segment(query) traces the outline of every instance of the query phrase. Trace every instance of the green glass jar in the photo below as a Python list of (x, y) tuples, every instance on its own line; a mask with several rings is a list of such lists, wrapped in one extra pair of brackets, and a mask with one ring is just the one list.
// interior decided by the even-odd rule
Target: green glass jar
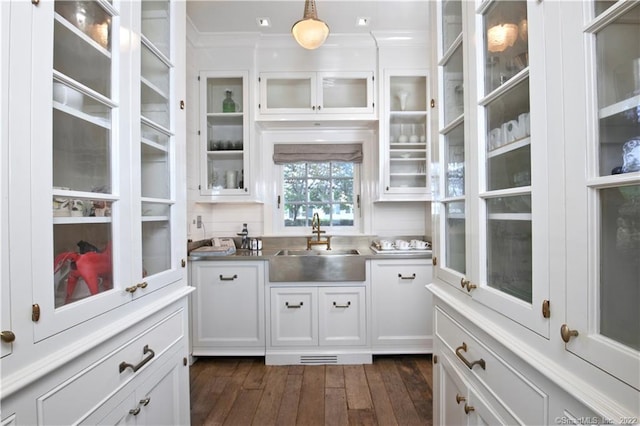
[(230, 90), (226, 90), (225, 93), (225, 98), (223, 101), (223, 112), (225, 113), (232, 112), (236, 112), (236, 105), (231, 96), (232, 96), (232, 91)]

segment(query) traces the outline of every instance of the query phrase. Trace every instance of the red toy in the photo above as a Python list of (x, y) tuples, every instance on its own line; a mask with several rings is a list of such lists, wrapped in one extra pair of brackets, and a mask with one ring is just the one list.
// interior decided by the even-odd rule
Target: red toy
[(65, 304), (69, 302), (80, 277), (86, 284), (92, 296), (99, 292), (99, 286), (101, 279), (110, 278), (112, 271), (112, 261), (111, 244), (109, 241), (104, 251), (100, 252), (94, 251), (90, 251), (82, 254), (75, 252), (65, 252), (58, 255), (54, 261), (54, 274), (59, 271), (69, 262), (70, 271), (68, 274)]

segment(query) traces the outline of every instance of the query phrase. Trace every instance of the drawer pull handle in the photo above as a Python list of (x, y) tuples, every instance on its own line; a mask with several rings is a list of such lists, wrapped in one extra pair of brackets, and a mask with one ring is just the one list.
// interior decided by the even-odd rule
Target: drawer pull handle
[(468, 406), (470, 405), (465, 404), (464, 409), (464, 410), (467, 415), (471, 412), (476, 410), (475, 409), (473, 406)]
[(14, 340), (15, 342), (15, 335), (12, 331), (6, 330), (0, 332), (0, 338), (3, 342), (8, 343), (12, 343)]
[(155, 355), (154, 350), (150, 349), (148, 345), (145, 345), (143, 349), (143, 354), (150, 354), (145, 358), (141, 362), (134, 366), (134, 365), (124, 362), (119, 365), (119, 372), (121, 373), (128, 368), (132, 369), (134, 373), (136, 372), (152, 359)]
[(138, 289), (138, 286), (136, 285), (128, 287), (125, 288), (125, 290), (126, 292), (133, 293)]
[(400, 279), (407, 280), (412, 280), (416, 278), (416, 274), (414, 273), (410, 276), (403, 276), (403, 275), (399, 273), (398, 276)]
[(301, 308), (303, 306), (303, 302), (300, 302), (300, 303), (296, 305), (292, 304), (290, 306), (289, 302), (285, 302), (285, 304), (288, 309)]
[(141, 282), (143, 283), (139, 283), (135, 286), (142, 289), (143, 289), (147, 288), (148, 284), (147, 282)]
[(465, 342), (464, 341), (460, 347), (456, 348), (455, 352), (458, 358), (463, 361), (463, 362), (470, 370), (472, 369), (474, 365), (479, 365), (484, 369), (486, 370), (486, 366), (485, 362), (482, 358), (478, 360), (471, 362), (470, 362), (465, 358), (461, 352), (462, 351), (467, 352), (467, 346)]
[(459, 404), (464, 401), (466, 401), (466, 397), (463, 396), (459, 394), (456, 394), (456, 400), (457, 404)]
[(338, 304), (338, 303), (334, 301), (333, 304), (334, 307), (339, 308), (349, 308), (351, 304), (349, 300), (347, 303), (348, 304)]
[(150, 397), (146, 397), (148, 398), (145, 398), (141, 400), (140, 400), (139, 404), (143, 406), (147, 406), (150, 402)]
[(230, 277), (226, 277), (221, 274), (220, 275), (219, 277), (221, 281), (232, 281), (238, 278), (237, 274), (234, 274), (234, 275)]
[(141, 411), (140, 407), (137, 407), (137, 408), (129, 410), (129, 414), (131, 414), (135, 416), (137, 416), (140, 412)]

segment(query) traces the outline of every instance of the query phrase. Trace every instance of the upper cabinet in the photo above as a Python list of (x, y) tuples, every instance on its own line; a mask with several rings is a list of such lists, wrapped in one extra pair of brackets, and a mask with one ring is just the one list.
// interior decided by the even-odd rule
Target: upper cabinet
[(266, 120), (287, 119), (291, 120), (310, 119), (375, 119), (374, 76), (373, 72), (264, 72), (259, 74), (259, 89), (260, 95), (258, 107), (259, 120)]
[(430, 199), (430, 182), (428, 170), (429, 160), (429, 93), (430, 81), (426, 70), (398, 70), (384, 69), (384, 111), (382, 115), (380, 152), (381, 182), (380, 200), (409, 200), (413, 201)]
[(566, 148), (566, 174), (567, 178), (566, 203), (567, 240), (572, 242), (572, 248), (567, 253), (567, 279), (566, 322), (562, 334), (569, 352), (585, 359), (640, 390), (640, 284), (640, 63), (640, 2), (590, 2), (585, 5), (562, 4), (562, 16), (576, 17), (569, 26), (563, 28), (563, 38), (571, 55), (568, 59), (563, 80), (564, 95), (576, 107), (565, 110), (567, 135)]
[[(440, 100), (438, 161), (441, 166), (437, 188), (442, 207), (437, 215), (438, 239), (436, 276), (465, 292), (474, 299), (542, 335), (548, 335), (548, 322), (541, 313), (549, 292), (545, 252), (533, 248), (546, 246), (546, 181), (544, 120), (545, 108), (543, 96), (530, 97), (530, 86), (543, 70), (529, 65), (536, 60), (539, 67), (544, 65), (542, 36), (541, 5), (524, 1), (506, 2), (484, 2), (479, 7), (473, 2), (446, 1), (438, 4), (439, 28), (438, 53)], [(530, 125), (532, 118), (536, 124), (537, 134)], [(478, 176), (470, 180), (466, 176)]]
[[(39, 121), (32, 123), (32, 174), (23, 184), (31, 194), (33, 307), (34, 335), (39, 340), (74, 326), (145, 294), (181, 280), (184, 274), (181, 263), (185, 256), (181, 237), (184, 233), (184, 199), (178, 187), (180, 172), (177, 159), (182, 160), (176, 134), (184, 125), (184, 118), (178, 118), (177, 85), (185, 76), (177, 70), (184, 66), (179, 47), (169, 42), (183, 36), (184, 29), (173, 12), (185, 13), (181, 6), (171, 2), (113, 3), (105, 2), (43, 2), (33, 9), (34, 27), (51, 36), (52, 44), (33, 39), (33, 70), (31, 89), (36, 100), (30, 108)], [(123, 79), (121, 75), (135, 75), (134, 81)]]
[(199, 152), (200, 164), (200, 196), (213, 201), (237, 201), (252, 197), (250, 175), (250, 139), (248, 108), (248, 71), (226, 72), (208, 71), (200, 73), (200, 148)]

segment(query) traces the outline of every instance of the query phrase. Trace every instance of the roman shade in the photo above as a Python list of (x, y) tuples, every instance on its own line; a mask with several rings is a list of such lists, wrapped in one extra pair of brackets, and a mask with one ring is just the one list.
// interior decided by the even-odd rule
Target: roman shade
[(334, 161), (345, 162), (362, 163), (363, 153), (362, 144), (358, 143), (352, 144), (275, 144), (273, 158), (275, 164), (283, 164), (301, 162), (321, 162)]

